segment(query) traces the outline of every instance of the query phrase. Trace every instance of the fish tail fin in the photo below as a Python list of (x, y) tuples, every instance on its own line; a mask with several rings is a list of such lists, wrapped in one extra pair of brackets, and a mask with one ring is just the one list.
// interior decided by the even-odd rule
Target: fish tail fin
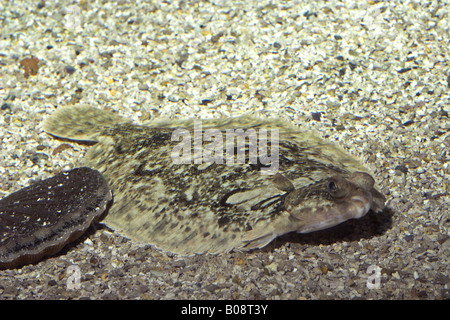
[(76, 105), (78, 106), (65, 107), (58, 109), (51, 115), (44, 120), (43, 125), (43, 130), (50, 135), (60, 138), (82, 141), (91, 141), (96, 142), (98, 134), (105, 128), (119, 124), (129, 123), (130, 121), (112, 112), (103, 110), (86, 105)]

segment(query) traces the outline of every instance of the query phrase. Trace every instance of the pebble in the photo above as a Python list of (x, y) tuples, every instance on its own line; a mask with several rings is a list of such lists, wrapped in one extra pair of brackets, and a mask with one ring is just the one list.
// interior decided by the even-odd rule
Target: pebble
[(180, 260), (176, 260), (172, 263), (172, 267), (179, 268), (183, 268), (187, 265), (186, 264), (185, 260), (181, 259)]
[(76, 70), (74, 67), (70, 66), (65, 66), (65, 68), (64, 69), (67, 74), (72, 75)]

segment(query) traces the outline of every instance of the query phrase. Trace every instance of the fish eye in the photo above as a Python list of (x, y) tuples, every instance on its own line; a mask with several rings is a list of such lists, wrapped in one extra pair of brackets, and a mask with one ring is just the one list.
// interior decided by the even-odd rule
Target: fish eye
[(342, 177), (333, 177), (328, 181), (327, 186), (327, 188), (330, 195), (334, 198), (341, 198), (346, 196), (349, 192), (348, 184), (346, 179)]
[(337, 190), (337, 186), (335, 182), (333, 181), (329, 181), (328, 186), (328, 190), (331, 192), (335, 192)]

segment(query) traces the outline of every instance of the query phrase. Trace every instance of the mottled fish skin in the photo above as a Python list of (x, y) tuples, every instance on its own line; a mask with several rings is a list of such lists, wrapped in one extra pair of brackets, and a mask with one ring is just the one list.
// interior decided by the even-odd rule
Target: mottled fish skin
[[(106, 224), (132, 239), (152, 244), (161, 249), (181, 254), (206, 253), (221, 253), (233, 250), (246, 250), (263, 247), (276, 237), (288, 232), (309, 232), (327, 228), (352, 218), (359, 218), (370, 210), (379, 211), (384, 208), (384, 196), (374, 188), (374, 180), (360, 163), (337, 147), (307, 132), (299, 131), (296, 127), (281, 120), (265, 120), (257, 118), (244, 117), (209, 120), (202, 122), (203, 129), (214, 128), (224, 132), (228, 129), (279, 129), (279, 163), (278, 174), (272, 176), (261, 174), (261, 164), (216, 164), (177, 164), (172, 161), (171, 152), (179, 142), (171, 139), (174, 130), (182, 128), (193, 130), (194, 120), (159, 122), (139, 126), (113, 113), (88, 106), (76, 106), (59, 109), (44, 121), (44, 131), (56, 137), (97, 142), (86, 154), (84, 165), (97, 169), (105, 176), (114, 194), (114, 203), (105, 219)], [(211, 143), (203, 141), (203, 147)], [(245, 148), (249, 149), (248, 139)]]

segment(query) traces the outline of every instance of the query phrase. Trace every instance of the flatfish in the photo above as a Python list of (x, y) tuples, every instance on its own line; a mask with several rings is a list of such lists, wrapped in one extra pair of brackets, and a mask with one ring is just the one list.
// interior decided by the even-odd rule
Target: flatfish
[(283, 120), (244, 116), (206, 120), (162, 121), (137, 124), (112, 112), (84, 105), (57, 109), (43, 124), (44, 131), (57, 138), (94, 143), (83, 158), (83, 165), (98, 170), (106, 179), (113, 193), (113, 203), (104, 221), (110, 227), (127, 237), (177, 254), (224, 253), (233, 250), (248, 250), (263, 247), (279, 236), (291, 232), (306, 233), (331, 227), (350, 219), (363, 217), (370, 209), (378, 213), (384, 208), (385, 198), (374, 186), (374, 179), (359, 161), (336, 146)]

